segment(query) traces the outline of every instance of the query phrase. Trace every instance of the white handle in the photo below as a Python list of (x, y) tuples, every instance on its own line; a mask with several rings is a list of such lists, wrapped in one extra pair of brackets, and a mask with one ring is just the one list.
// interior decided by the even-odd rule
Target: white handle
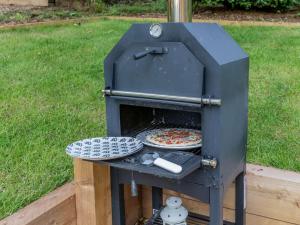
[(158, 158), (154, 160), (154, 165), (155, 165), (164, 169), (171, 172), (176, 173), (176, 174), (181, 172), (182, 171), (182, 167), (176, 164), (161, 158)]

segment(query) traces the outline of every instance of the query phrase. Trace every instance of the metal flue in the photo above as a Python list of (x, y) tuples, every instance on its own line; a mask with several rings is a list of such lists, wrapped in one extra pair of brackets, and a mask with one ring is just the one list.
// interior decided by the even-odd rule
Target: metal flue
[(168, 0), (168, 22), (192, 22), (192, 0)]

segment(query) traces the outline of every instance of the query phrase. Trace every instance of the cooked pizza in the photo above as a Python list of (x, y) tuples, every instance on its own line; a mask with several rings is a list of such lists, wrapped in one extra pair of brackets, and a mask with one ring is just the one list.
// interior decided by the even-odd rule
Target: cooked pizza
[(166, 146), (171, 147), (180, 147), (194, 145), (201, 143), (202, 137), (201, 132), (197, 130), (192, 129), (174, 128), (169, 128), (167, 129), (159, 129), (151, 131), (146, 137), (146, 140), (151, 143), (158, 145)]

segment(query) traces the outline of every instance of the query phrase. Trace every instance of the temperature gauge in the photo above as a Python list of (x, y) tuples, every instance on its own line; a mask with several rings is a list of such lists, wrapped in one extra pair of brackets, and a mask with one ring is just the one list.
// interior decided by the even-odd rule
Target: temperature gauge
[(151, 36), (154, 38), (159, 38), (162, 34), (162, 28), (161, 24), (152, 24), (149, 31)]

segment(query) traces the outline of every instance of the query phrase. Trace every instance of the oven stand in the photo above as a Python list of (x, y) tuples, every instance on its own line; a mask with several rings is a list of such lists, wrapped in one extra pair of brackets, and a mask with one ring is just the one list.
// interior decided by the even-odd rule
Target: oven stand
[(111, 198), (112, 206), (112, 225), (125, 225), (125, 210), (124, 191), (124, 184), (121, 184), (119, 181), (118, 173), (117, 169), (111, 167), (110, 171), (111, 173), (111, 192), (112, 200)]
[(153, 212), (152, 212), (154, 215), (154, 210), (159, 210), (163, 205), (163, 192), (162, 188), (156, 187), (153, 186), (152, 189), (152, 208)]
[(224, 191), (222, 186), (220, 187), (214, 187), (210, 188), (210, 203), (209, 201), (210, 207), (210, 225), (222, 225), (224, 224), (223, 219), (223, 201)]
[(246, 192), (245, 186), (246, 188), (245, 178), (245, 174), (246, 174), (245, 170), (237, 176), (235, 180), (235, 207), (236, 205), (235, 217), (236, 225), (245, 225), (246, 223)]
[[(119, 182), (119, 174), (118, 169), (111, 167), (111, 180), (112, 202), (112, 225), (125, 225), (125, 213), (124, 190), (124, 184)], [(210, 189), (210, 202), (209, 200), (210, 208), (209, 225), (224, 225), (223, 216), (223, 207), (224, 191), (223, 186)], [(235, 182), (236, 189), (235, 194), (236, 199), (235, 204), (236, 208), (235, 213), (235, 225), (245, 225), (245, 202), (244, 194), (245, 196), (244, 180), (245, 172), (242, 172), (236, 177)], [(159, 210), (162, 206), (163, 195), (162, 188), (152, 186), (152, 206), (153, 210)], [(231, 223), (225, 223), (228, 224), (233, 224)]]

